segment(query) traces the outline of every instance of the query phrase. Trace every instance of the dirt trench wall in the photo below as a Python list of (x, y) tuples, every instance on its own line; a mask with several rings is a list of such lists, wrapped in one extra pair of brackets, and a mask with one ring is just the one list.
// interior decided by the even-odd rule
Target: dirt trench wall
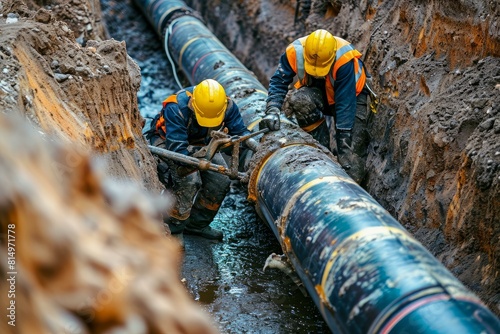
[[(33, 11), (18, 0), (2, 4), (3, 21), (1, 21), (2, 33), (0, 40), (3, 67), (1, 96), (7, 97), (0, 101), (0, 108), (7, 111), (16, 105), (42, 132), (55, 135), (61, 139), (83, 147), (97, 154), (106, 161), (110, 173), (120, 179), (133, 179), (150, 191), (159, 193), (163, 188), (155, 176), (156, 166), (142, 136), (142, 119), (137, 106), (137, 94), (140, 84), (140, 69), (128, 55), (124, 42), (109, 40), (86, 40), (84, 47), (75, 41), (75, 33), (66, 22), (58, 21), (56, 17), (65, 17), (43, 8)], [(6, 24), (9, 13), (18, 17), (10, 17), (11, 23)], [(90, 3), (80, 2), (81, 6), (90, 8)], [(105, 37), (92, 34), (87, 36), (99, 38)], [(67, 9), (67, 15), (73, 12)], [(74, 3), (75, 8), (80, 8)]]
[(366, 189), (463, 282), (483, 299), (494, 312), (500, 313), (500, 118), (500, 4), (495, 1), (380, 1), (364, 0), (336, 1), (312, 0), (309, 14), (300, 7), (295, 21), (295, 1), (190, 1), (185, 2), (203, 14), (207, 25), (232, 52), (267, 85), (281, 54), (290, 42), (306, 33), (322, 27), (350, 41), (361, 51), (383, 102), (372, 126)]

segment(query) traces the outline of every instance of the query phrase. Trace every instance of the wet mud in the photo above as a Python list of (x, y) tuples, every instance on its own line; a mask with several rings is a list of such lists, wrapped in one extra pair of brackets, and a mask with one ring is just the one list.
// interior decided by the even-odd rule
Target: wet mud
[(212, 225), (224, 232), (224, 242), (215, 242), (194, 236), (185, 236), (186, 247), (182, 272), (183, 282), (193, 297), (210, 315), (222, 333), (326, 333), (330, 331), (313, 302), (306, 292), (294, 283), (293, 278), (276, 269), (263, 269), (267, 258), (272, 252), (281, 253), (281, 248), (270, 229), (257, 215), (251, 203), (246, 200), (246, 190), (236, 181), (232, 187)]

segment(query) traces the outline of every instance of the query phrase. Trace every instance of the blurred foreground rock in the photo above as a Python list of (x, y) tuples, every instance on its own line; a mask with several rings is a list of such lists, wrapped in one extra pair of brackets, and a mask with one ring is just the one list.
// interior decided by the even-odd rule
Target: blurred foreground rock
[[(215, 331), (208, 316), (196, 305), (180, 281), (181, 252), (177, 244), (165, 237), (161, 216), (167, 214), (172, 203), (170, 199), (161, 195), (163, 188), (156, 175), (156, 164), (141, 133), (143, 122), (137, 106), (137, 93), (140, 83), (140, 68), (127, 54), (125, 43), (105, 38), (100, 21), (99, 2), (90, 1), (54, 2), (41, 8), (36, 2), (0, 1), (0, 225), (2, 236), (0, 243), (0, 266), (2, 274), (0, 305), (2, 317), (0, 333), (211, 333)], [(15, 301), (15, 318), (7, 318), (13, 311), (7, 309)], [(7, 323), (14, 320), (15, 327)]]
[[(34, 128), (2, 114), (0, 119), (0, 225), (2, 236), (0, 244), (0, 265), (4, 282), (6, 273), (15, 272), (14, 286), (2, 282), (1, 301), (3, 319), (0, 323), (0, 333), (214, 333), (207, 316), (193, 302), (179, 280), (179, 268), (182, 254), (176, 244), (166, 238), (158, 218), (168, 199), (148, 195), (135, 184), (117, 181), (103, 174), (100, 163), (85, 153), (47, 137), (43, 139)], [(11, 302), (15, 302), (15, 327), (7, 325), (6, 316)], [(15, 259), (14, 267), (8, 267), (8, 256)], [(9, 287), (15, 295), (7, 295)]]

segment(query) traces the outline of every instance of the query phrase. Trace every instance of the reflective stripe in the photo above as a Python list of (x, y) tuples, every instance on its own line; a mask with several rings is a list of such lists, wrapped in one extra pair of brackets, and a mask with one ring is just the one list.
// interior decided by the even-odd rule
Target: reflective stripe
[(329, 76), (330, 82), (333, 87), (338, 68), (339, 68), (343, 65), (349, 61), (346, 61), (347, 57), (341, 61), (339, 60), (350, 51), (354, 50), (354, 48), (350, 45), (352, 44), (346, 44), (341, 47), (338, 51), (337, 49), (335, 62), (333, 66), (334, 67), (333, 71), (331, 71)]
[(360, 77), (361, 77), (362, 71), (360, 71), (360, 66), (361, 68), (359, 61), (360, 63), (359, 59), (354, 59), (355, 75), (356, 84), (358, 82)]
[(361, 55), (350, 43), (344, 40), (340, 39), (340, 43), (337, 44), (349, 43), (345, 44), (337, 50), (335, 62), (333, 66), (333, 71), (330, 71), (329, 80), (333, 88), (334, 86), (335, 80), (338, 69), (342, 66), (353, 60), (354, 70), (355, 74), (356, 90), (356, 97), (363, 90), (364, 82), (367, 80), (362, 78), (364, 71), (359, 58)]
[(303, 80), (305, 75), (304, 64), (304, 49), (302, 43), (297, 39), (292, 43), (295, 50), (296, 56), (296, 61), (297, 75), (299, 79), (299, 82)]
[(321, 119), (307, 126), (300, 128), (306, 132), (309, 132), (314, 130), (322, 124), (325, 120), (325, 118), (321, 118)]
[(211, 211), (217, 211), (219, 208), (221, 204), (211, 202), (204, 198), (200, 196), (198, 200), (198, 203), (203, 207)]
[(336, 61), (337, 61), (345, 54), (349, 51), (354, 49), (351, 44), (348, 44), (341, 47), (341, 48), (337, 50), (336, 55)]
[[(336, 43), (339, 48), (336, 52), (336, 57), (328, 76), (328, 80), (326, 83), (326, 91), (328, 102), (331, 105), (335, 103), (334, 98), (334, 85), (338, 69), (352, 60), (354, 60), (354, 69), (356, 88), (356, 96), (360, 94), (363, 89), (366, 78), (364, 70), (360, 62), (361, 53), (355, 49), (353, 45), (347, 41), (339, 37), (335, 37)], [(289, 45), (286, 52), (291, 67), (297, 74), (298, 80), (294, 85), (297, 89), (305, 85), (307, 73), (305, 72), (304, 45), (307, 37), (303, 37), (296, 40)], [(296, 59), (292, 59), (294, 55)]]

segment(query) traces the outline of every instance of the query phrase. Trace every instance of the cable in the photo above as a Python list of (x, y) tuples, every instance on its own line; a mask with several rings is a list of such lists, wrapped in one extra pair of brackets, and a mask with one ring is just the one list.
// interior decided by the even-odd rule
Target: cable
[(164, 47), (168, 58), (171, 64), (172, 69), (175, 80), (181, 90), (183, 87), (179, 80), (178, 76), (177, 75), (177, 71), (174, 63), (169, 52), (168, 40), (172, 30), (173, 24), (174, 23), (170, 24), (166, 32), (165, 37), (165, 43)]

